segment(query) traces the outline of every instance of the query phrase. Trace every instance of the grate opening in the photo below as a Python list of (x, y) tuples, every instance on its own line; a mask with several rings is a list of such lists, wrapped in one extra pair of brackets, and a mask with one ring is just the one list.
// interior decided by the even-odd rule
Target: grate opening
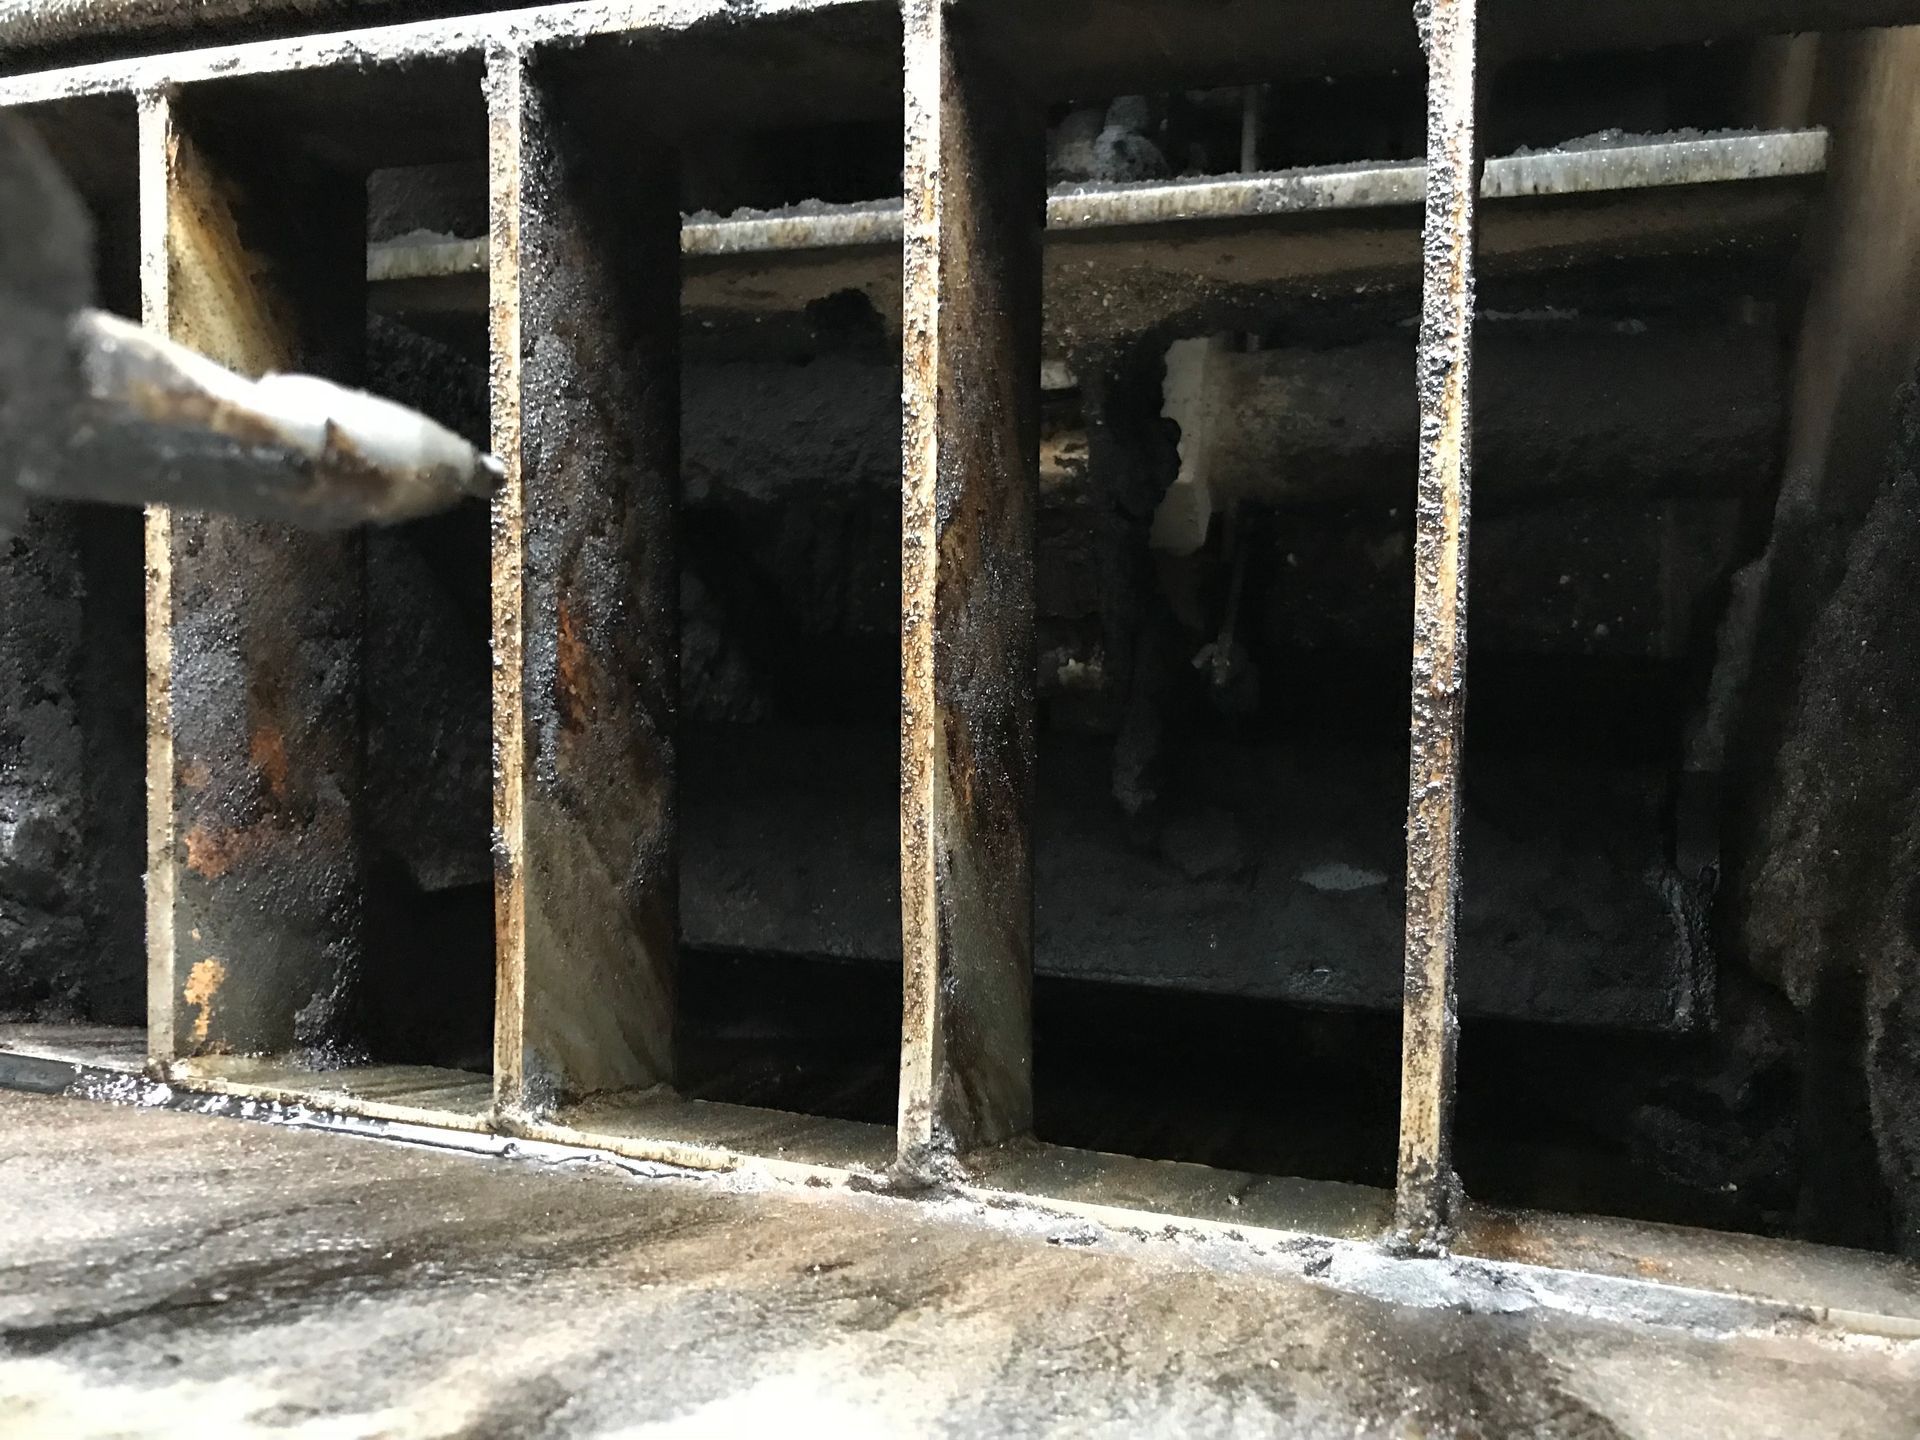
[[(664, 1084), (685, 1097), (887, 1120), (893, 1106), (851, 1093), (836, 1072), (853, 1053), (889, 1074), (900, 1045), (897, 978), (889, 1006), (820, 1004), (840, 965), (898, 961), (897, 845), (899, 330), (863, 288), (832, 287), (802, 303), (728, 293), (733, 251), (809, 251), (808, 227), (862, 214), (897, 185), (899, 74), (885, 58), (899, 34), (869, 17), (851, 29), (831, 14), (824, 21), (606, 40), (571, 51), (496, 58), (489, 86), (518, 173), (513, 194), (495, 192), (493, 213), (521, 215), (517, 252), (493, 252), (494, 352), (517, 370), (496, 394), (496, 425), (518, 426), (519, 531), (495, 551), (496, 597), (523, 566), (522, 657), (513, 704), (524, 717), (515, 875), (525, 914), (507, 952), (524, 975), (506, 1095), (533, 1104)], [(583, 862), (607, 870), (584, 896), (554, 870)], [(615, 140), (642, 151), (618, 182), (604, 160)], [(610, 993), (610, 1024), (564, 1017)], [(717, 114), (705, 87), (723, 83), (748, 100)], [(610, 485), (581, 454), (612, 456), (618, 478)], [(839, 84), (795, 88), (796, 63)], [(761, 215), (782, 206), (799, 221), (784, 232)], [(593, 327), (574, 320), (580, 306), (605, 306)], [(573, 392), (549, 409), (550, 386)]]
[[(1788, 252), (1756, 248), (1741, 265), (1637, 264), (1606, 256), (1519, 283), (1494, 275), (1481, 288), (1475, 362), (1475, 459), (1466, 746), (1462, 774), (1464, 881), (1457, 966), (1462, 1001), (1456, 1167), (1466, 1190), (1489, 1201), (1777, 1233), (1788, 1228), (1794, 1161), (1782, 1142), (1792, 1086), (1784, 1035), (1711, 918), (1720, 854), (1713, 781), (1701, 773), (1698, 746), (1728, 589), (1777, 493), (1790, 346), (1781, 308), (1793, 292)], [(1491, 78), (1483, 135), (1571, 154), (1611, 136), (1712, 134), (1751, 123), (1751, 46), (1505, 67)], [(1483, 986), (1529, 1002), (1502, 1015), (1477, 1015), (1465, 1001)]]
[[(785, 1108), (891, 1123), (899, 1045), (899, 340), (860, 291), (847, 291), (769, 326), (750, 351), (743, 336), (687, 330), (682, 419), (682, 717), (680, 741), (682, 1055), (687, 1093), (745, 1103), (776, 1103)], [(884, 1077), (883, 1094), (853, 1077)], [(853, 1084), (857, 1099), (832, 1098)]]
[[(366, 627), (364, 656), (365, 798), (360, 822), (367, 868), (368, 964), (348, 1044), (373, 1061), (491, 1074), (495, 998), (490, 685), (491, 645), (488, 514), (484, 503), (468, 502), (440, 515), (366, 533)], [(369, 297), (364, 376), (367, 389), (425, 413), (483, 449), (491, 445), (484, 328), (475, 314)], [(464, 127), (463, 155), (424, 163), (380, 166), (367, 173), (367, 238), (372, 245), (404, 235), (426, 244), (485, 234), (485, 162), (478, 123)]]
[[(141, 542), (138, 512), (101, 506), (41, 504), (20, 536), (0, 537), (0, 818), (0, 978), (0, 1014), (11, 1020), (53, 1020), (72, 1025), (135, 1026), (145, 1020), (145, 978), (140, 892), (144, 873)], [(21, 116), (72, 182), (92, 218), (94, 304), (124, 316), (139, 314), (136, 113), (131, 96), (96, 96), (35, 106)]]
[[(171, 754), (149, 766), (170, 788), (174, 834), (148, 943), (159, 946), (172, 1000), (148, 1035), (153, 1053), (226, 1077), (306, 1068), (377, 1076), (391, 1066), (481, 1074), (491, 1069), (493, 947), (489, 818), (487, 526), (483, 507), (469, 506), (430, 521), (351, 536), (312, 535), (182, 510), (149, 522), (148, 554), (164, 561), (168, 587), (149, 607), (149, 633), (171, 653)], [(404, 93), (378, 70), (332, 76), (315, 87), (240, 78), (153, 96), (143, 103), (141, 143), (149, 203), (145, 275), (147, 320), (246, 372), (303, 368), (404, 400), (479, 440), (487, 435), (483, 372), (431, 336), (366, 310), (368, 175), (378, 168), (482, 150), (474, 66), (426, 66)]]

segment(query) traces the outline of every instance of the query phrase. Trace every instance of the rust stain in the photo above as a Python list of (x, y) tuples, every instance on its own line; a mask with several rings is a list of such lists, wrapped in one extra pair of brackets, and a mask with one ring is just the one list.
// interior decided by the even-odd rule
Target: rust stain
[[(172, 706), (173, 568), (172, 516), (165, 507), (149, 506), (143, 526), (146, 732), (145, 787), (147, 805), (145, 902), (149, 1057), (163, 1065), (176, 1058), (175, 1007), (171, 1002), (175, 957), (175, 755)], [(169, 313), (166, 244), (167, 143), (174, 117), (171, 96), (149, 91), (138, 100), (138, 156), (140, 267), (143, 324), (165, 331)]]
[(233, 832), (214, 831), (203, 825), (196, 825), (188, 831), (184, 839), (189, 869), (206, 878), (217, 879), (228, 873), (237, 858), (232, 844)]
[[(541, 1110), (565, 1096), (671, 1081), (676, 885), (673, 739), (677, 703), (675, 465), (680, 314), (675, 160), (640, 137), (614, 137), (564, 93), (533, 51), (509, 45), (488, 50), (493, 447), (507, 473), (494, 496), (492, 578), (495, 731), (496, 1101), (504, 1114)], [(604, 215), (623, 215), (618, 245), (604, 230)]]
[(186, 762), (179, 768), (179, 784), (181, 788), (198, 791), (206, 788), (211, 783), (211, 769), (204, 759), (195, 758)]
[(265, 782), (274, 800), (285, 801), (288, 796), (289, 766), (284, 735), (278, 726), (269, 722), (258, 725), (249, 738), (249, 756), (252, 766)]
[(203, 1043), (208, 1039), (212, 1009), (218, 992), (225, 980), (227, 972), (224, 963), (217, 958), (209, 957), (195, 963), (188, 976), (183, 992), (185, 1002), (199, 1010), (192, 1027), (192, 1038), (197, 1043)]
[(244, 243), (235, 216), (243, 207), (232, 187), (169, 115), (165, 138), (165, 172), (169, 183), (166, 225), (167, 334), (249, 377), (296, 366), (291, 339), (297, 332), (273, 286), (261, 284), (260, 263)]
[(184, 837), (187, 867), (194, 873), (208, 879), (220, 879), (265, 848), (267, 837), (259, 827), (248, 829), (227, 829), (202, 823), (193, 826)]
[(593, 710), (594, 697), (590, 647), (582, 636), (574, 605), (564, 595), (558, 603), (558, 634), (555, 679), (555, 703), (561, 724), (567, 732), (577, 734), (586, 732)]
[(1555, 1261), (1554, 1251), (1537, 1234), (1511, 1215), (1499, 1212), (1481, 1212), (1476, 1214), (1468, 1227), (1471, 1254), (1481, 1258), (1531, 1265), (1552, 1265)]

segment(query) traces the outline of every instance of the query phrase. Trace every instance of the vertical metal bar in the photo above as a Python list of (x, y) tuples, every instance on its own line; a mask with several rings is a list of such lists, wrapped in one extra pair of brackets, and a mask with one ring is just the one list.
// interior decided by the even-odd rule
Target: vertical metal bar
[[(147, 519), (150, 1058), (158, 1064), (215, 1052), (339, 1051), (360, 972), (362, 884), (355, 816), (362, 749), (359, 685), (364, 603), (359, 540), (156, 508)], [(177, 92), (144, 95), (140, 112), (143, 310), (148, 325), (248, 374), (294, 367), (352, 379), (364, 337), (365, 205), (361, 179), (306, 166), (259, 134), (222, 149)]]
[[(166, 506), (146, 506), (143, 525), (145, 638), (146, 828), (146, 910), (148, 1062), (163, 1069), (178, 1053), (175, 1030), (174, 939), (175, 870), (174, 857), (174, 772), (171, 700), (172, 668), (172, 517)], [(138, 201), (142, 319), (147, 327), (165, 334), (171, 307), (168, 282), (168, 168), (165, 159), (171, 144), (173, 110), (170, 96), (151, 92), (138, 98)]]
[(967, 1151), (1026, 1131), (1032, 1118), (1031, 1035), (1032, 909), (1030, 818), (1034, 760), (1033, 551), (1038, 472), (1038, 385), (1044, 180), (1042, 117), (1037, 107), (1013, 92), (964, 29), (966, 7), (932, 0), (905, 3), (905, 205), (902, 745), (902, 871), (904, 991), (899, 1143), (902, 1171), (928, 1180), (942, 1178)]
[(493, 571), (497, 983), (496, 1100), (503, 1113), (535, 1113), (583, 1092), (648, 1086), (671, 1079), (677, 891), (673, 724), (679, 695), (677, 578), (679, 227), (677, 162), (628, 135), (584, 134), (541, 56), (497, 47), (488, 56), (494, 449), (507, 468), (493, 517)]
[(1476, 0), (1422, 0), (1416, 9), (1429, 64), (1423, 311), (1417, 365), (1421, 425), (1415, 544), (1415, 592), (1401, 1120), (1396, 1215), (1399, 1238), (1414, 1248), (1431, 1249), (1446, 1245), (1458, 1193), (1451, 1148), (1457, 1030), (1454, 964), (1459, 871), (1459, 798), (1466, 645), (1470, 445), (1469, 381), (1474, 300), (1473, 245), (1478, 169), (1475, 132)]

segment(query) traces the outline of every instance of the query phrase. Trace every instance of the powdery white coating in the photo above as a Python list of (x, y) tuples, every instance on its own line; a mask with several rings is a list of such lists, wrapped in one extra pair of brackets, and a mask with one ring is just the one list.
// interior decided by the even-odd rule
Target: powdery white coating
[[(260, 450), (257, 483), (248, 514), (271, 508), (277, 496), (289, 520), (331, 527), (360, 520), (394, 521), (437, 511), (468, 495), (485, 497), (498, 476), (498, 465), (445, 427), (401, 405), (313, 376), (281, 373), (250, 380), (178, 342), (104, 312), (84, 311), (73, 320), (70, 333), (86, 392), (105, 417), (227, 438), (241, 448)], [(54, 479), (58, 493), (126, 498), (128, 477), (70, 466)], [(204, 502), (218, 509), (220, 496), (210, 491)], [(79, 491), (91, 478), (101, 489)]]
[(1329, 862), (1300, 873), (1299, 880), (1310, 887), (1323, 892), (1343, 893), (1379, 887), (1387, 884), (1390, 877), (1382, 872), (1360, 868), (1340, 862)]

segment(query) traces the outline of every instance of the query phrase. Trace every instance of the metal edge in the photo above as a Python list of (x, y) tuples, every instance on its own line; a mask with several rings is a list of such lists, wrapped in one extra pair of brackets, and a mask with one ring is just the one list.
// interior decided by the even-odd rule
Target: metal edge
[(522, 47), (624, 34), (663, 33), (689, 29), (706, 22), (772, 18), (819, 11), (879, 9), (877, 0), (750, 0), (746, 8), (737, 0), (592, 0), (588, 3), (542, 6), (293, 37), (197, 48), (0, 77), (0, 106), (30, 104), (89, 95), (135, 92), (159, 86), (337, 68), (480, 57), (488, 46)]
[[(1151, 225), (1238, 220), (1413, 206), (1422, 202), (1425, 165), (1412, 163), (1314, 168), (1186, 181), (1107, 186), (1055, 185), (1046, 205), (1048, 232), (1066, 234)], [(1829, 142), (1825, 129), (1811, 128), (1506, 156), (1488, 161), (1480, 191), (1482, 199), (1502, 201), (1606, 194), (1689, 185), (1714, 185), (1817, 177), (1825, 172)], [(905, 229), (898, 200), (853, 205), (814, 206), (732, 217), (688, 217), (682, 227), (682, 255), (704, 259), (899, 245)], [(401, 238), (369, 246), (369, 282), (380, 284), (485, 273), (488, 242), (480, 238), (413, 240)]]
[[(1039, 1187), (1016, 1191), (971, 1182), (933, 1191), (895, 1190), (860, 1170), (546, 1124), (471, 1129), (440, 1116), (385, 1116), (364, 1105), (334, 1106), (299, 1093), (248, 1093), (253, 1087), (210, 1088), (198, 1080), (162, 1081), (97, 1065), (0, 1051), (0, 1090), (167, 1110), (417, 1145), (480, 1157), (555, 1165), (603, 1162), (634, 1177), (881, 1196), (947, 1213), (960, 1204), (971, 1218), (1001, 1219), (1029, 1228), (1050, 1218), (1076, 1223), (1073, 1244), (1129, 1243), (1192, 1265), (1261, 1263), (1330, 1288), (1397, 1302), (1470, 1308), (1481, 1302), (1511, 1310), (1516, 1299), (1591, 1319), (1729, 1333), (1778, 1330), (1783, 1324), (1800, 1324), (1817, 1333), (1909, 1343), (1920, 1340), (1920, 1315), (1735, 1289), (1627, 1278), (1580, 1266), (1464, 1255), (1421, 1259), (1394, 1253), (1376, 1243), (1269, 1225), (1251, 1226), (1051, 1194)], [(1805, 1247), (1844, 1263), (1884, 1265), (1887, 1257)], [(1120, 1158), (1076, 1151), (1095, 1165)], [(1738, 1242), (1749, 1237), (1708, 1233), (1707, 1239)], [(1217, 1171), (1224, 1184), (1242, 1178)]]
[(1470, 377), (1474, 315), (1477, 0), (1433, 0), (1419, 12), (1429, 67), (1426, 213), (1423, 229), (1423, 305), (1415, 369), (1420, 421), (1413, 561), (1414, 593), (1401, 1089), (1395, 1226), (1400, 1242), (1419, 1252), (1442, 1252), (1450, 1241), (1461, 1192), (1452, 1157), (1458, 1023), (1456, 1005), (1456, 923), (1460, 892), (1460, 776), (1466, 681), (1470, 474)]

